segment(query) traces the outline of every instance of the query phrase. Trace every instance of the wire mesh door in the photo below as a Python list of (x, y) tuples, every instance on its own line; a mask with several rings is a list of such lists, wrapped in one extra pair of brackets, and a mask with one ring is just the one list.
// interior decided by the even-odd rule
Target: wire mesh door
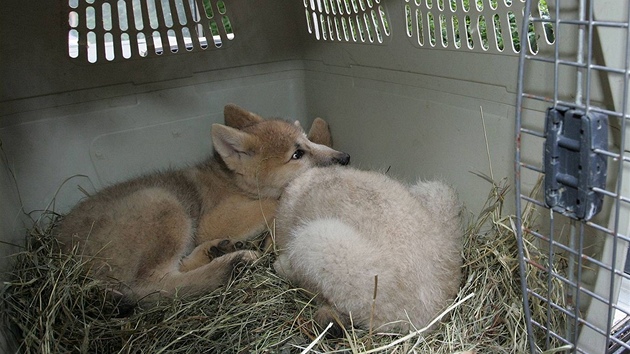
[[(537, 16), (536, 6), (540, 1), (526, 0), (526, 20), (522, 25), (522, 44), (536, 39), (526, 35), (528, 27), (542, 23), (551, 26), (556, 40), (549, 48), (534, 55), (530, 51), (522, 50), (519, 62), (516, 116), (516, 155), (515, 172), (516, 208), (521, 280), (531, 352), (537, 352), (561, 347), (572, 353), (622, 353), (630, 350), (630, 267), (626, 266), (630, 228), (630, 153), (627, 140), (629, 59), (629, 2), (610, 0), (547, 0), (551, 16)], [(547, 288), (531, 286), (533, 278), (546, 279)], [(532, 318), (530, 313), (542, 307), (546, 318)], [(544, 251), (534, 254), (527, 247), (533, 242)]]

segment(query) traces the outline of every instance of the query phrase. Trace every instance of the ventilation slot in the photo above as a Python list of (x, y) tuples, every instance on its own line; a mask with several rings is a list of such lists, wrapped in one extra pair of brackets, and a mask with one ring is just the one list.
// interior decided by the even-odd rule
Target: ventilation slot
[(196, 51), (208, 49), (208, 37), (212, 38), (212, 48), (222, 48), (235, 38), (234, 25), (231, 20), (226, 2), (222, 0), (105, 0), (97, 2), (93, 0), (67, 0), (68, 8), (68, 56), (72, 59), (95, 63), (127, 60), (137, 58)]
[(380, 0), (304, 0), (303, 5), (305, 9), (305, 20), (308, 32), (317, 40), (374, 44), (384, 44), (391, 34), (386, 9), (380, 4)]
[[(464, 49), (477, 52), (499, 53), (516, 55), (522, 48), (519, 37), (520, 25), (522, 18), (517, 15), (523, 13), (524, 1), (499, 0), (401, 0), (404, 4), (404, 12), (406, 28), (406, 33), (414, 46), (422, 48), (436, 48), (456, 50)], [(530, 17), (527, 48), (530, 53), (535, 55), (542, 49), (551, 49), (555, 39), (555, 29), (546, 0), (534, 0), (537, 5)]]

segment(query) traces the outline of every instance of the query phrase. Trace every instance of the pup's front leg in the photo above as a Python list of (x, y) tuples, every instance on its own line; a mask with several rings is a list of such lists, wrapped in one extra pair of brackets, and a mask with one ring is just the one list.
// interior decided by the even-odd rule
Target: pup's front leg
[(200, 267), (223, 255), (245, 248), (245, 242), (261, 234), (268, 229), (268, 223), (273, 222), (278, 201), (273, 199), (254, 200), (242, 195), (235, 195), (225, 199), (211, 210), (203, 215), (199, 224), (197, 238), (198, 245), (190, 254), (181, 260), (180, 271), (187, 272)]
[(213, 260), (228, 253), (234, 252), (244, 247), (244, 243), (239, 241), (233, 242), (228, 239), (218, 239), (216, 240), (206, 241), (198, 246), (187, 256), (181, 260), (180, 269), (181, 272), (187, 272), (207, 264)]
[(155, 294), (156, 287), (163, 292), (171, 296), (178, 295), (192, 295), (208, 293), (228, 283), (234, 274), (234, 270), (240, 266), (253, 263), (260, 256), (257, 252), (248, 250), (237, 250), (218, 257), (209, 262), (199, 267), (191, 269), (187, 271), (173, 271), (166, 269), (161, 272), (156, 272), (144, 283), (147, 287), (138, 289), (139, 294)]
[(279, 200), (269, 199), (254, 200), (242, 195), (235, 195), (225, 199), (211, 210), (202, 216), (198, 229), (197, 243), (201, 244), (207, 241), (228, 239), (234, 242), (243, 242), (248, 241), (258, 236), (268, 229), (273, 222)]

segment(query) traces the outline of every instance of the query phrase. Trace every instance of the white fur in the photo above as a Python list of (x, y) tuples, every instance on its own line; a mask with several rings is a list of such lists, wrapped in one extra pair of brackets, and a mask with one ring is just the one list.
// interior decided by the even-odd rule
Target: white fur
[[(274, 265), (278, 272), (297, 284), (318, 294), (321, 301), (343, 315), (351, 314), (354, 325), (369, 327), (371, 315), (373, 328), (383, 330), (408, 329), (409, 319), (415, 327), (422, 327), (437, 315), (457, 293), (460, 281), (462, 236), (461, 221), (461, 205), (454, 191), (444, 183), (435, 181), (427, 182), (420, 181), (410, 188), (382, 174), (347, 168), (330, 167), (310, 170), (292, 182), (282, 196), (277, 216), (276, 242), (280, 250), (278, 259)], [(379, 275), (375, 312), (371, 314), (375, 275)]]

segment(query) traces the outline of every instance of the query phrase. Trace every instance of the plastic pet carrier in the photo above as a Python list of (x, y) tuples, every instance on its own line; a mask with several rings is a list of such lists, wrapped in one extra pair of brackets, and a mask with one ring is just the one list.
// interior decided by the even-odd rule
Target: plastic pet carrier
[[(630, 68), (630, 5), (624, 1), (592, 0), (63, 0), (4, 2), (0, 17), (0, 262), (3, 321), (0, 327), (0, 352), (174, 351), (186, 345), (188, 352), (328, 352), (521, 352), (620, 353), (630, 351), (630, 266), (627, 260), (630, 225), (630, 150), (626, 145)], [(351, 331), (339, 342), (326, 342), (311, 322), (311, 302), (306, 295), (290, 300), (283, 296), (300, 292), (286, 289), (238, 313), (238, 326), (213, 317), (224, 306), (206, 310), (200, 304), (185, 313), (177, 302), (146, 313), (118, 314), (105, 324), (100, 311), (73, 312), (99, 302), (73, 302), (68, 294), (56, 297), (69, 267), (54, 251), (44, 252), (42, 232), (83, 198), (104, 187), (151, 171), (188, 166), (204, 159), (212, 152), (211, 124), (224, 122), (223, 107), (230, 102), (263, 116), (299, 120), (304, 128), (319, 116), (331, 126), (335, 149), (350, 153), (353, 167), (376, 170), (411, 184), (418, 179), (442, 179), (456, 188), (467, 212), (462, 289), (450, 311), (426, 337), (421, 329), (401, 337)], [(220, 306), (228, 296), (245, 301), (269, 284), (282, 284), (270, 268), (258, 272), (259, 285), (236, 285), (212, 296)], [(262, 305), (271, 307), (268, 314), (252, 319)], [(194, 326), (218, 322), (209, 333)], [(47, 252), (49, 264), (30, 256)], [(147, 322), (121, 324), (124, 318), (140, 319)], [(16, 293), (28, 287), (37, 298)], [(16, 264), (22, 264), (29, 273), (16, 273)], [(35, 318), (27, 321), (18, 317), (27, 311)], [(288, 312), (293, 319), (276, 320)], [(232, 332), (218, 335), (219, 327)], [(139, 347), (142, 339), (152, 347)]]

